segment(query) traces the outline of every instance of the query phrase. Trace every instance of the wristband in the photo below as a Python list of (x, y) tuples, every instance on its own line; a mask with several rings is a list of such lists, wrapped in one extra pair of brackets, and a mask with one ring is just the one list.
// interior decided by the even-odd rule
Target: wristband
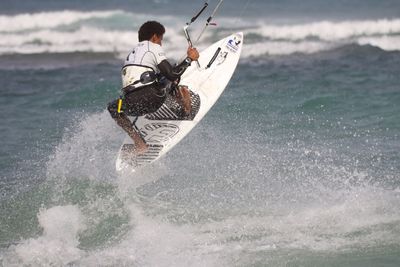
[(192, 61), (192, 59), (188, 57), (186, 57), (185, 62), (189, 64), (190, 65)]

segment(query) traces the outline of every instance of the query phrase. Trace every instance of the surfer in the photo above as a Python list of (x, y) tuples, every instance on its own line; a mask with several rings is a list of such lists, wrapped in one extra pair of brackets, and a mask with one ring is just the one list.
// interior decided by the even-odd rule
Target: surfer
[(136, 154), (141, 154), (147, 151), (148, 147), (141, 135), (133, 126), (128, 116), (142, 116), (157, 111), (162, 105), (166, 99), (168, 94), (174, 95), (179, 103), (183, 106), (184, 112), (188, 115), (191, 109), (191, 104), (190, 93), (187, 87), (179, 85), (180, 78), (186, 69), (190, 66), (192, 61), (198, 61), (199, 54), (196, 48), (189, 46), (187, 50), (187, 57), (179, 64), (174, 66), (168, 61), (162, 48), (162, 41), (165, 33), (165, 29), (163, 25), (156, 21), (146, 21), (140, 28), (138, 32), (139, 43), (128, 55), (122, 69), (122, 84), (123, 82), (122, 96), (108, 104), (108, 109), (112, 117), (117, 123), (134, 141)]

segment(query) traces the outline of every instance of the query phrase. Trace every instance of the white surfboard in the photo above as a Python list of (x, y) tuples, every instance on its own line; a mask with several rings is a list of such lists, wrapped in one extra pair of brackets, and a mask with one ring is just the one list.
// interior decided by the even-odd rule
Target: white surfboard
[(199, 64), (200, 62), (200, 68), (194, 63), (189, 67), (181, 78), (180, 84), (188, 86), (191, 92), (192, 106), (192, 110), (190, 116), (185, 116), (182, 108), (175, 100), (172, 96), (168, 98), (160, 109), (156, 112), (138, 118), (133, 122), (133, 126), (139, 131), (149, 146), (149, 150), (143, 154), (137, 156), (132, 152), (134, 145), (132, 139), (127, 136), (124, 141), (118, 154), (116, 162), (116, 171), (134, 171), (144, 165), (149, 164), (155, 161), (166, 153), (184, 138), (205, 115), (215, 103), (222, 93), (230, 80), (235, 70), (239, 60), (243, 44), (243, 34), (240, 32), (231, 35), (215, 43), (200, 53)]

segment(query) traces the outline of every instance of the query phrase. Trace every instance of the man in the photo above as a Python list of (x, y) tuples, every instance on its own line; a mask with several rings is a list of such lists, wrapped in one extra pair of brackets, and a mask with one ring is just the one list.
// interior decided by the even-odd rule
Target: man
[(139, 42), (135, 49), (129, 54), (122, 69), (123, 96), (119, 99), (115, 100), (108, 104), (108, 109), (111, 115), (120, 127), (122, 127), (133, 140), (135, 144), (135, 154), (141, 154), (147, 151), (148, 147), (141, 135), (133, 128), (128, 116), (142, 116), (154, 112), (162, 106), (168, 94), (174, 94), (183, 107), (186, 114), (190, 113), (191, 102), (189, 90), (184, 87), (178, 86), (179, 82), (181, 76), (192, 61), (198, 60), (199, 54), (195, 48), (191, 47), (187, 48), (187, 57), (183, 62), (174, 67), (169, 63), (161, 46), (165, 29), (163, 25), (155, 21), (148, 21), (141, 26), (138, 33)]

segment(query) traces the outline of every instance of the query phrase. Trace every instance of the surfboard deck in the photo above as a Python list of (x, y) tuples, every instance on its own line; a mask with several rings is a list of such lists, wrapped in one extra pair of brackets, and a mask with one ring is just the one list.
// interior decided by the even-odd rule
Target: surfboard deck
[(186, 115), (181, 106), (173, 96), (168, 96), (162, 107), (155, 112), (144, 116), (133, 119), (132, 126), (142, 135), (149, 147), (148, 151), (137, 156), (134, 152), (134, 145), (132, 140), (128, 135), (124, 141), (117, 156), (116, 165), (116, 171), (134, 171), (143, 166), (151, 163), (155, 161), (165, 154), (185, 137), (200, 121), (215, 103), (223, 92), (231, 78), (235, 70), (239, 60), (243, 43), (243, 33), (239, 32), (231, 35), (213, 44), (200, 53), (199, 64), (200, 62), (200, 69), (196, 64), (192, 64), (185, 72), (181, 78), (180, 85), (186, 85), (190, 90), (192, 106), (190, 114)]

